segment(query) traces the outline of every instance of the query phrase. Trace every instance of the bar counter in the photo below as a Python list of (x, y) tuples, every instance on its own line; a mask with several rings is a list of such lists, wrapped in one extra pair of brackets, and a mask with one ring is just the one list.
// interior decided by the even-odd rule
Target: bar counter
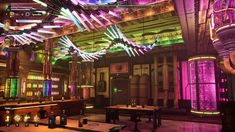
[(0, 107), (0, 125), (3, 125), (4, 123), (4, 119), (6, 115), (6, 113), (7, 109), (10, 113), (8, 114), (12, 117), (17, 114), (19, 115), (23, 115), (27, 114), (31, 116), (39, 115), (41, 119), (42, 118), (47, 118), (48, 115), (53, 113), (54, 115), (59, 116), (62, 112), (62, 110), (65, 110), (66, 115), (70, 116), (72, 115), (76, 115), (80, 114), (84, 112), (84, 101), (82, 100), (57, 100), (55, 101), (49, 101), (39, 102), (21, 103), (11, 103), (1, 104)]

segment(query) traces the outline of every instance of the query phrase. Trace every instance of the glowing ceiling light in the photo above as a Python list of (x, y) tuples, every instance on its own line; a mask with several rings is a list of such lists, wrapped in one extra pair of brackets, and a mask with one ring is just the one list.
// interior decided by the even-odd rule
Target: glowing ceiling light
[(55, 28), (61, 28), (61, 26), (57, 25), (45, 25), (42, 27), (47, 29), (50, 28), (48, 29)]
[(113, 22), (107, 18), (102, 14), (99, 15), (99, 16), (108, 22), (112, 24), (113, 24)]
[(73, 48), (75, 50), (71, 52), (75, 53), (79, 53), (77, 54), (81, 56), (83, 60), (88, 60), (99, 59), (97, 58), (102, 56), (101, 55), (105, 54), (105, 52), (107, 51), (103, 50), (93, 53), (91, 53), (85, 52), (81, 50), (73, 44), (73, 42), (66, 36), (64, 36), (59, 39), (59, 43), (65, 46), (66, 48), (67, 46), (68, 51), (72, 49), (70, 48)]
[(3, 28), (4, 24), (0, 23), (0, 27)]
[(40, 37), (44, 39), (45, 39), (49, 38), (45, 36), (37, 33), (35, 32), (31, 32), (30, 34), (35, 36)]
[(118, 17), (116, 18), (121, 18), (121, 16), (116, 13), (112, 11), (109, 11), (108, 13), (113, 16)]
[(16, 22), (19, 23), (42, 23), (42, 20), (33, 20), (21, 19), (17, 19)]
[(51, 31), (39, 29), (36, 31), (40, 33), (51, 34), (56, 34), (56, 33)]
[(23, 33), (23, 35), (24, 35), (31, 38), (32, 39), (37, 40), (35, 41), (43, 42), (43, 40), (38, 38), (26, 33)]
[(89, 27), (88, 27), (77, 13), (76, 11), (73, 11), (72, 14), (75, 15), (75, 16), (82, 24), (88, 31), (90, 31)]
[(78, 5), (78, 4), (82, 5), (86, 5), (86, 3), (80, 0), (71, 0), (71, 1), (74, 5)]
[(108, 29), (107, 27), (107, 32), (103, 33), (110, 39), (107, 41), (111, 41), (112, 42), (112, 46), (111, 47), (109, 46), (107, 49), (111, 48), (116, 45), (117, 46), (123, 48), (129, 56), (133, 56), (143, 54), (146, 52), (150, 51), (154, 46), (152, 45), (145, 46), (141, 46), (126, 38), (124, 35), (116, 25), (112, 26), (111, 25)]
[(71, 0), (71, 1), (74, 5), (78, 5), (78, 4), (77, 0)]
[(62, 16), (66, 17), (73, 21), (80, 31), (83, 31), (82, 27), (80, 25), (80, 21), (74, 17), (74, 16), (69, 9), (61, 8), (61, 13), (60, 11), (61, 15), (64, 15)]
[(90, 24), (91, 27), (96, 28), (94, 26), (86, 16), (82, 13), (81, 14), (81, 15), (85, 20), (86, 21)]
[(17, 36), (13, 35), (12, 35), (14, 39), (18, 42), (23, 45), (25, 44), (25, 42), (19, 39)]
[(104, 28), (106, 28), (106, 25), (105, 25), (92, 14), (89, 16), (93, 19)]
[(47, 4), (39, 0), (32, 0), (35, 2), (42, 5), (42, 6), (47, 7)]

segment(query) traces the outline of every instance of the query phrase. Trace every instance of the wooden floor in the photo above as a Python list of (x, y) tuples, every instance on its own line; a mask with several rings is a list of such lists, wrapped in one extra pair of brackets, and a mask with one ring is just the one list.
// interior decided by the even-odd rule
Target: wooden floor
[[(156, 130), (158, 131), (156, 132), (220, 132), (221, 130), (221, 124), (197, 123), (199, 122), (178, 121), (172, 120), (163, 120), (162, 122), (162, 126)], [(9, 132), (51, 132), (49, 131), (58, 132), (71, 132), (75, 130), (73, 130), (60, 128), (50, 129), (49, 130), (47, 126), (40, 125), (39, 127), (34, 127), (31, 123), (30, 127), (24, 127), (23, 124), (20, 124), (20, 127), (10, 126), (12, 127), (0, 127), (0, 131)], [(116, 123), (119, 125), (124, 125), (128, 126), (121, 130), (121, 132), (129, 132), (134, 129), (134, 123), (130, 121), (128, 116), (120, 116), (120, 121)], [(140, 131), (143, 132), (151, 132), (152, 123), (149, 123), (147, 119), (146, 118), (142, 118), (138, 125)], [(94, 121), (103, 122), (104, 122), (105, 118), (105, 114), (87, 114), (87, 117), (90, 122)], [(69, 117), (69, 119), (73, 120), (73, 123), (69, 122), (68, 123), (68, 124), (72, 124), (75, 128), (78, 124), (77, 123), (78, 116), (72, 116), (74, 117)], [(101, 131), (105, 132), (105, 130), (102, 130), (99, 126), (92, 126), (99, 129), (100, 128), (100, 132)]]

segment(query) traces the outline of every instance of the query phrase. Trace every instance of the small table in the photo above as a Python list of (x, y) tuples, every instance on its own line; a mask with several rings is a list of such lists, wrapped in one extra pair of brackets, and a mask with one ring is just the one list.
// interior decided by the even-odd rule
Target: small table
[(119, 114), (119, 112), (124, 112), (128, 114), (135, 114), (148, 115), (153, 117), (153, 130), (156, 129), (157, 129), (157, 127), (161, 125), (161, 111), (160, 107), (156, 106), (141, 106), (131, 107), (129, 104), (128, 106), (124, 105), (117, 105), (113, 106), (110, 106), (106, 107), (106, 123), (110, 123), (112, 119), (114, 123), (117, 118)]
[[(63, 126), (59, 125), (59, 118), (57, 115), (56, 120), (56, 125), (57, 123), (56, 127), (58, 128), (62, 128), (70, 130), (79, 131), (83, 131), (100, 132), (107, 132), (113, 130), (120, 130), (124, 128), (126, 126), (122, 125), (112, 124), (108, 123), (104, 123), (98, 122), (88, 121), (88, 124), (84, 125), (82, 126), (84, 127), (78, 127), (78, 120), (68, 119), (67, 120), (67, 125)], [(47, 119), (43, 119), (41, 120), (40, 120), (39, 124), (42, 125), (48, 125), (48, 121)]]

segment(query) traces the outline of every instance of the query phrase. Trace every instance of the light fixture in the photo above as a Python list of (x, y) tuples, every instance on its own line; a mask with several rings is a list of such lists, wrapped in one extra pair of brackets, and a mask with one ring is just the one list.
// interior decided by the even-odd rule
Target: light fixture
[(63, 36), (59, 39), (59, 43), (68, 48), (66, 49), (70, 52), (74, 53), (78, 53), (78, 55), (80, 55), (83, 60), (90, 60), (99, 59), (97, 58), (101, 57), (101, 55), (105, 54), (106, 51), (105, 50), (101, 50), (93, 53), (89, 53), (81, 50), (73, 44), (73, 43), (67, 36)]
[(35, 20), (21, 19), (17, 19), (16, 22), (19, 23), (42, 23), (42, 20)]
[(211, 38), (213, 42), (213, 45), (218, 53), (219, 53), (219, 56), (223, 58), (223, 63), (226, 70), (227, 71), (232, 74), (235, 74), (235, 70), (232, 65), (235, 65), (235, 36), (234, 38), (235, 30), (235, 13), (234, 0), (229, 1), (225, 2), (224, 0), (215, 0), (213, 4), (213, 12), (211, 15), (210, 30)]
[(61, 28), (61, 26), (57, 25), (45, 25), (42, 27), (46, 29), (57, 28)]
[(39, 0), (32, 0), (35, 2), (42, 5), (42, 6), (47, 7), (47, 4)]
[(130, 57), (133, 56), (144, 54), (144, 53), (149, 51), (154, 47), (154, 43), (153, 45), (143, 46), (141, 46), (126, 38), (124, 35), (116, 25), (115, 25), (108, 27), (106, 32), (105, 34), (109, 39), (108, 38), (108, 42), (112, 42), (112, 43), (107, 49), (107, 50), (111, 48), (115, 45), (117, 45), (119, 47), (123, 48)]
[(37, 32), (40, 33), (51, 34), (55, 34), (55, 32), (46, 30), (40, 29), (38, 29)]

